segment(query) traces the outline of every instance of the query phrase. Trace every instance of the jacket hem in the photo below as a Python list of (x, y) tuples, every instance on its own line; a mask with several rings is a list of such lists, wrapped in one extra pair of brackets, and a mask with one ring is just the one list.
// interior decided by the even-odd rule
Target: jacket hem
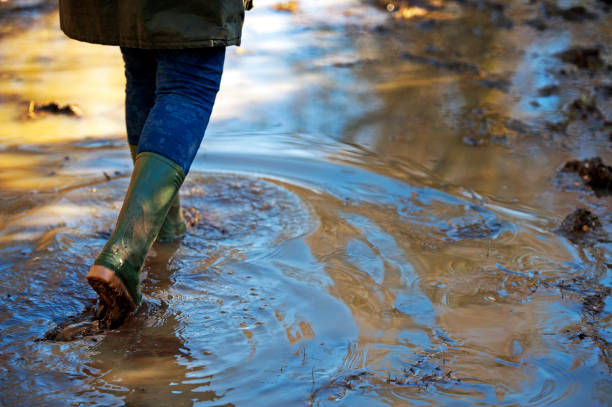
[(76, 35), (61, 27), (64, 34), (70, 38), (75, 40), (94, 44), (114, 46), (119, 46), (128, 48), (149, 49), (176, 49), (199, 48), (239, 46), (241, 43), (241, 36), (228, 39), (219, 39), (211, 38), (179, 41), (173, 42), (158, 42), (152, 43), (126, 38), (109, 38), (106, 36), (102, 38), (94, 36)]

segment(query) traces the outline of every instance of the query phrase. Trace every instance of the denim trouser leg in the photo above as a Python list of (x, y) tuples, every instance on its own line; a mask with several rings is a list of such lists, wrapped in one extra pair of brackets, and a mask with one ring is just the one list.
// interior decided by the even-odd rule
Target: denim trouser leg
[(124, 61), (126, 81), (125, 110), (125, 115), (128, 143), (132, 145), (138, 146), (142, 130), (149, 113), (155, 102), (156, 76), (157, 66), (157, 62), (153, 53), (149, 50), (131, 49), (122, 49), (122, 54)]
[(138, 152), (153, 152), (162, 155), (179, 164), (187, 174), (200, 145), (205, 132), (220, 83), (225, 55), (225, 48), (205, 48), (174, 50), (145, 50), (122, 48), (127, 82), (126, 89), (126, 115), (128, 138), (130, 144), (138, 145)]

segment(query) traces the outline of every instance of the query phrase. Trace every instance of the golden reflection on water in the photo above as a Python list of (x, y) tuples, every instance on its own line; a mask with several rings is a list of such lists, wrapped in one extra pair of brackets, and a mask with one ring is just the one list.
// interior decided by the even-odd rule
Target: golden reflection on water
[[(4, 63), (0, 68), (0, 117), (3, 123), (0, 129), (0, 142), (5, 146), (47, 144), (80, 140), (84, 137), (106, 137), (124, 132), (123, 99), (124, 80), (120, 53), (117, 47), (106, 47), (66, 40), (59, 28), (59, 18), (56, 11), (42, 17), (32, 29), (4, 38), (0, 42), (0, 59), (10, 61), (10, 65)], [(82, 109), (86, 118), (74, 118), (51, 115), (34, 119), (23, 119), (30, 101), (41, 103), (56, 101), (61, 105), (73, 103)], [(5, 98), (20, 103), (2, 103)]]

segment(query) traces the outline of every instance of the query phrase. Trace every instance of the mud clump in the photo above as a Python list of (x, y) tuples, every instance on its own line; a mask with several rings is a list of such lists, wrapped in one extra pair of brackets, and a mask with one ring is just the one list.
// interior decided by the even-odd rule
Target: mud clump
[(539, 89), (538, 90), (538, 95), (541, 97), (548, 97), (559, 93), (560, 89), (559, 86), (555, 85), (548, 85), (550, 86), (543, 87)]
[(603, 85), (595, 87), (595, 94), (604, 99), (608, 99), (612, 98), (612, 85), (608, 84), (607, 85)]
[(611, 194), (612, 192), (612, 167), (604, 164), (600, 157), (594, 157), (596, 158), (586, 159), (581, 161), (577, 160), (568, 161), (562, 168), (562, 172), (569, 172), (578, 174), (585, 184), (591, 188), (595, 193), (599, 197)]
[(589, 98), (583, 96), (572, 101), (565, 106), (563, 112), (565, 118), (561, 121), (554, 123), (549, 122), (546, 125), (547, 130), (552, 133), (553, 137), (557, 137), (563, 140), (563, 146), (567, 147), (569, 142), (573, 144), (587, 137), (597, 140), (604, 140), (610, 137), (612, 133), (612, 123), (606, 116), (602, 111), (597, 105), (594, 98)]
[(548, 17), (560, 17), (567, 21), (574, 22), (580, 22), (588, 20), (597, 20), (597, 15), (593, 13), (588, 10), (583, 6), (574, 6), (567, 8), (558, 7), (557, 5), (549, 3), (544, 5), (544, 14)]
[(198, 229), (209, 230), (217, 232), (225, 236), (228, 232), (225, 228), (217, 225), (212, 222), (203, 212), (193, 207), (188, 208), (182, 208), (182, 213), (188, 228), (191, 229), (197, 228)]
[(94, 336), (103, 333), (108, 327), (106, 323), (103, 319), (105, 312), (103, 307), (97, 307), (96, 304), (91, 304), (85, 308), (82, 312), (77, 315), (71, 316), (48, 331), (44, 335), (39, 341), (69, 342), (87, 337)]
[(403, 368), (403, 374), (392, 377), (388, 377), (387, 382), (402, 386), (413, 386), (435, 384), (443, 384), (456, 383), (461, 382), (455, 376), (454, 372), (448, 370), (444, 370), (438, 366), (429, 367), (427, 372), (423, 372), (423, 366), (427, 361), (419, 360), (413, 366)]
[(189, 207), (191, 208), (182, 208), (182, 214), (188, 227), (192, 228), (196, 226), (202, 221), (203, 217), (200, 211), (193, 207)]
[(590, 119), (599, 120), (603, 120), (603, 115), (599, 109), (594, 102), (583, 99), (576, 99), (567, 106), (567, 111), (571, 119), (577, 119), (586, 120)]
[(605, 232), (602, 227), (602, 224), (599, 218), (588, 210), (582, 208), (578, 208), (564, 219), (557, 231), (560, 234), (564, 236), (573, 243), (580, 245), (591, 245), (598, 241), (603, 242), (607, 241), (607, 237)]
[(601, 53), (599, 49), (594, 47), (575, 47), (556, 54), (556, 56), (564, 62), (575, 65), (577, 68), (593, 71), (603, 67), (604, 63), (601, 57)]
[(27, 119), (32, 119), (37, 118), (41, 116), (49, 114), (60, 115), (64, 115), (72, 117), (82, 117), (82, 112), (78, 106), (69, 104), (65, 105), (61, 105), (56, 102), (51, 102), (43, 104), (37, 104), (31, 100), (30, 102), (25, 117)]
[(44, 335), (43, 339), (47, 341), (66, 342), (72, 341), (86, 337), (96, 335), (103, 332), (101, 321), (84, 321), (65, 326), (57, 326)]
[(536, 17), (537, 18), (532, 18), (524, 21), (524, 25), (525, 24), (539, 31), (543, 31), (549, 28), (548, 27), (548, 26), (545, 19), (544, 18)]

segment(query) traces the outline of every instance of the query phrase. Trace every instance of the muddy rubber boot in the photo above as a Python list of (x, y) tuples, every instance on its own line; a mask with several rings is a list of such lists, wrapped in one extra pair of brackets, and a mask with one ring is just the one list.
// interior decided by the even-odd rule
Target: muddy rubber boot
[[(185, 235), (187, 228), (185, 220), (182, 213), (179, 195), (178, 192), (171, 205), (166, 218), (158, 235), (157, 240), (159, 242), (172, 242), (181, 238)], [(137, 152), (137, 146), (129, 144), (129, 147), (132, 159), (134, 162)]]
[(140, 274), (145, 257), (163, 224), (185, 175), (181, 167), (172, 161), (158, 154), (150, 152), (143, 152), (137, 155), (128, 190), (113, 233), (97, 258), (87, 277), (89, 283), (99, 295), (100, 299), (106, 310), (105, 318), (111, 327), (119, 325), (123, 320), (141, 301), (142, 297), (140, 289)]

